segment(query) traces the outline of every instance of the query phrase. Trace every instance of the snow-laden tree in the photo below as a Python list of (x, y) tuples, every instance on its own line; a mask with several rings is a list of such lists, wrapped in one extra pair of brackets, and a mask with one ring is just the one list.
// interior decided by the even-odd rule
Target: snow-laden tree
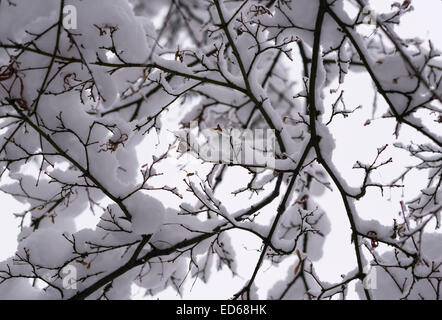
[[(440, 53), (430, 41), (401, 38), (396, 30), (401, 18), (413, 10), (413, 1), (392, 2), (389, 11), (375, 16), (366, 0), (31, 0), (0, 0), (0, 161), (3, 191), (28, 206), (25, 212), (15, 213), (21, 229), (15, 256), (0, 263), (0, 298), (59, 299), (101, 299), (130, 298), (134, 283), (154, 295), (171, 286), (181, 292), (184, 282), (197, 278), (208, 282), (215, 269), (230, 268), (235, 277), (240, 263), (249, 265), (249, 275), (238, 278), (242, 288), (230, 294), (235, 299), (313, 299), (346, 298), (349, 286), (355, 284), (360, 299), (441, 299), (442, 236), (438, 231), (441, 215), (442, 140), (440, 135), (442, 84)], [(336, 142), (330, 128), (338, 121), (349, 124), (349, 134), (383, 119), (391, 120), (395, 143), (388, 146), (380, 135), (370, 161), (357, 161), (352, 169), (361, 173), (358, 186), (349, 185), (333, 157)], [(232, 130), (273, 130), (275, 137), (274, 163), (238, 160), (232, 152), (220, 160), (205, 157), (195, 143), (194, 130), (205, 131), (228, 140), (228, 151), (234, 150)], [(342, 246), (353, 246), (355, 266), (337, 284), (321, 280), (313, 265), (321, 258), (330, 228), (330, 214), (345, 216), (352, 235)], [(382, 198), (386, 192), (402, 192), (410, 183), (422, 190), (411, 198), (403, 197), (389, 224), (361, 217), (356, 204), (369, 194)], [(361, 94), (360, 106), (345, 106), (347, 80), (350, 73), (365, 73), (374, 85), (359, 91), (376, 91), (374, 103)], [(272, 267), (289, 260), (293, 264), (265, 296), (259, 295), (257, 281), (266, 266)], [(232, 243), (238, 234), (248, 234), (261, 243), (257, 260), (244, 261)], [(321, 208), (316, 201), (329, 189), (339, 195), (340, 206), (332, 204)], [(249, 173), (241, 188), (220, 192), (235, 179), (229, 172)], [(362, 108), (372, 110), (373, 117), (364, 124), (351, 124), (354, 115)], [(400, 175), (386, 183), (377, 172), (402, 165)], [(179, 118), (181, 127), (171, 135), (166, 123), (170, 113)], [(369, 264), (377, 270), (377, 290), (367, 285)], [(232, 210), (228, 205), (236, 196), (246, 195), (242, 209)], [(96, 224), (80, 229), (75, 219), (89, 215)], [(404, 165), (392, 156), (400, 152), (414, 160)], [(408, 129), (415, 137), (414, 142), (401, 140), (401, 134)], [(169, 196), (180, 201), (176, 208), (163, 199)], [(185, 157), (199, 163), (196, 170), (187, 162), (179, 162)]]

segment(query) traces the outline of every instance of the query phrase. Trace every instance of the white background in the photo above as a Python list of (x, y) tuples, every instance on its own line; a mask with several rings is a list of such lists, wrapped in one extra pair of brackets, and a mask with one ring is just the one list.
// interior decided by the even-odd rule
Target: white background
[[(356, 160), (369, 161), (377, 154), (375, 149), (389, 142), (391, 148), (388, 155), (393, 157), (394, 164), (378, 172), (375, 178), (383, 182), (387, 182), (398, 173), (400, 168), (411, 161), (403, 152), (396, 151), (390, 144), (396, 140), (392, 134), (394, 130), (394, 121), (385, 119), (378, 119), (368, 126), (362, 126), (367, 119), (372, 119), (373, 90), (369, 77), (365, 73), (350, 74), (346, 79), (346, 106), (352, 108), (363, 104), (363, 109), (357, 111), (347, 119), (337, 118), (330, 127), (337, 144), (332, 158), (336, 165), (351, 186), (360, 185), (361, 173), (351, 169)], [(350, 244), (350, 230), (340, 197), (336, 192), (326, 192), (322, 197), (316, 199), (331, 221), (332, 230), (326, 239), (323, 258), (313, 265), (322, 279), (330, 282), (339, 281), (341, 275), (353, 269), (355, 265), (353, 248)], [(239, 279), (233, 278), (228, 270), (212, 272), (211, 281), (207, 285), (198, 280), (192, 287), (193, 279), (186, 281), (183, 291), (185, 299), (222, 299), (231, 297), (250, 276), (259, 254), (260, 243), (241, 232), (231, 233), (239, 260)], [(413, 0), (412, 4), (416, 10), (405, 16), (398, 30), (403, 37), (419, 37), (425, 39), (431, 39), (437, 48), (442, 48), (442, 44), (440, 16), (442, 7), (441, 0)], [(399, 203), (404, 192), (406, 198), (417, 194), (425, 176), (413, 174), (406, 184), (405, 190), (386, 190), (384, 197), (380, 198), (379, 190), (373, 190), (357, 204), (358, 213), (363, 218), (377, 219), (383, 223), (390, 224), (392, 219), (400, 210)], [(8, 195), (0, 193), (0, 261), (14, 255), (19, 222), (12, 214), (20, 212), (26, 208)], [(265, 264), (261, 269), (260, 275), (257, 280), (260, 297), (265, 298), (266, 291), (278, 280), (286, 277), (291, 260), (276, 268)], [(219, 194), (229, 194), (234, 187), (239, 187), (245, 181), (237, 178), (243, 174), (238, 171), (233, 175), (224, 177), (228, 182), (220, 186)], [(401, 131), (400, 141), (407, 142), (411, 141), (420, 142), (413, 131), (404, 127)], [(89, 213), (84, 213), (78, 221), (78, 227), (91, 226), (97, 221), (97, 217), (91, 217)], [(239, 196), (227, 205), (233, 210), (242, 208), (249, 199)], [(160, 193), (153, 195), (163, 199), (167, 206), (177, 207), (180, 203), (177, 199)], [(377, 0), (371, 2), (374, 9), (379, 13), (388, 8), (389, 1)], [(157, 297), (173, 299), (178, 298), (176, 292), (168, 289)], [(172, 185), (179, 179), (170, 173), (162, 180)], [(148, 157), (142, 145), (140, 149), (140, 164)], [(134, 296), (140, 299), (143, 295), (142, 289), (134, 288)], [(8, 183), (7, 178), (2, 178), (1, 184)], [(173, 121), (170, 121), (169, 126), (174, 129)], [(350, 293), (350, 297), (357, 298), (354, 293)], [(168, 119), (175, 118), (171, 112)], [(299, 60), (294, 63), (300, 64)]]

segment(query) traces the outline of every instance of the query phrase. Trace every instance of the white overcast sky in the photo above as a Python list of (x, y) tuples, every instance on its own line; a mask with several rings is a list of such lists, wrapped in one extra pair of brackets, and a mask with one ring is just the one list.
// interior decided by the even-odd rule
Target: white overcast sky
[[(336, 120), (332, 129), (337, 145), (333, 158), (338, 167), (351, 185), (358, 185), (361, 178), (360, 174), (351, 169), (356, 160), (365, 160), (372, 159), (373, 155), (382, 144), (394, 142), (392, 121), (386, 120), (377, 121), (372, 125), (361, 128), (362, 124), (371, 117), (371, 106), (373, 95), (369, 78), (363, 74), (352, 74), (345, 80), (352, 85), (346, 85), (346, 103), (349, 109), (361, 104), (366, 107), (355, 113), (350, 121)], [(339, 196), (335, 193), (327, 192), (317, 201), (331, 219), (332, 229), (326, 240), (323, 259), (314, 266), (323, 279), (331, 282), (340, 280), (340, 274), (350, 271), (354, 266), (353, 248), (348, 245), (350, 237), (348, 225)], [(432, 40), (436, 47), (442, 49), (441, 22), (442, 0), (415, 0), (411, 2), (416, 10), (405, 17), (399, 29), (400, 34), (407, 37), (418, 37)], [(0, 261), (14, 255), (18, 230), (18, 221), (12, 214), (27, 208), (10, 197), (0, 192)], [(227, 270), (213, 273), (209, 286), (198, 281), (191, 289), (192, 280), (185, 284), (185, 297), (190, 299), (229, 298), (243, 283), (233, 279)], [(401, 191), (386, 191), (387, 195), (380, 201), (379, 191), (373, 190), (358, 206), (359, 214), (364, 218), (372, 217), (389, 223), (391, 215), (383, 213), (397, 212), (399, 202), (402, 196)], [(247, 236), (237, 233), (234, 242), (239, 258), (239, 273), (242, 279), (248, 279), (258, 256), (260, 243)], [(268, 270), (266, 264), (261, 270), (262, 276), (258, 278), (258, 283), (261, 287), (260, 294), (264, 294), (276, 280), (286, 278), (288, 262), (279, 267)], [(377, 12), (381, 12), (392, 2), (384, 0), (369, 1)], [(404, 128), (399, 139), (405, 142), (415, 139), (414, 132)], [(233, 209), (240, 209), (248, 199), (240, 197), (228, 205)], [(387, 181), (395, 172), (394, 168), (389, 170), (380, 172), (377, 178)], [(229, 184), (222, 186), (228, 194), (231, 189), (236, 180), (238, 187), (242, 181), (230, 177)], [(161, 298), (177, 298), (177, 294), (170, 289), (157, 296)], [(164, 196), (166, 205), (177, 207), (179, 203), (176, 199)], [(79, 226), (85, 226), (96, 220), (83, 217), (79, 222)], [(177, 180), (174, 176), (163, 178), (171, 185)], [(409, 188), (405, 191), (412, 195), (420, 190)], [(398, 156), (397, 161), (406, 163), (407, 159), (400, 158), (399, 154), (392, 153)], [(141, 297), (142, 291), (135, 289), (135, 297)], [(348, 126), (349, 121), (355, 124), (353, 128)], [(8, 179), (2, 178), (1, 184), (5, 183)], [(415, 174), (415, 180), (423, 177)], [(385, 140), (386, 136), (391, 137), (389, 142)], [(140, 149), (141, 157), (146, 157)]]

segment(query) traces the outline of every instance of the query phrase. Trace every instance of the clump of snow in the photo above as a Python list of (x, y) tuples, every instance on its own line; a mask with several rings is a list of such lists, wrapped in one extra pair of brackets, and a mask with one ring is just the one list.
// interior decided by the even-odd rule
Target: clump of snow
[(22, 258), (26, 259), (27, 251), (29, 254), (29, 260), (36, 265), (48, 267), (60, 267), (69, 257), (72, 251), (72, 246), (62, 235), (59, 231), (52, 229), (38, 229), (32, 233), (20, 243), (18, 253)]
[(152, 197), (141, 192), (137, 192), (130, 197), (124, 201), (124, 203), (132, 216), (132, 229), (135, 233), (140, 235), (151, 234), (155, 233), (159, 228), (163, 221), (165, 213), (165, 209), (162, 203), (158, 200)]

